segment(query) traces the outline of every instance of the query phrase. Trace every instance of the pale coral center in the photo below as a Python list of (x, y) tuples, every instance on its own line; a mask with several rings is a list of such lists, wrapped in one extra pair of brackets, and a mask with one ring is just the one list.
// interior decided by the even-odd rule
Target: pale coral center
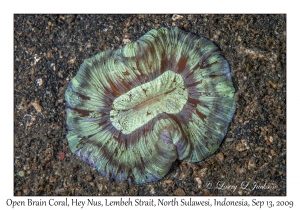
[(124, 134), (129, 134), (144, 125), (158, 115), (162, 113), (175, 114), (179, 113), (187, 102), (188, 96), (188, 92), (184, 86), (184, 82), (182, 76), (172, 71), (167, 71), (152, 81), (136, 87), (115, 99), (113, 103), (113, 107), (110, 113), (110, 119), (114, 127), (119, 130)]

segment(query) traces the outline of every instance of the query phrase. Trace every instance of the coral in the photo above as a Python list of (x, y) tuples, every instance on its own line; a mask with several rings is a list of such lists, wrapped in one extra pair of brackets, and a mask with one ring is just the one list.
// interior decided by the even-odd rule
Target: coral
[(228, 63), (222, 56), (217, 46), (206, 39), (183, 31), (177, 28), (163, 28), (156, 30), (151, 30), (135, 42), (129, 43), (120, 50), (102, 52), (84, 61), (77, 74), (70, 82), (65, 95), (67, 111), (67, 137), (71, 151), (93, 166), (104, 176), (121, 181), (126, 180), (137, 183), (151, 182), (162, 178), (169, 170), (173, 162), (177, 159), (192, 162), (200, 161), (217, 150), (226, 133), (235, 111), (235, 103), (233, 99), (234, 91)]

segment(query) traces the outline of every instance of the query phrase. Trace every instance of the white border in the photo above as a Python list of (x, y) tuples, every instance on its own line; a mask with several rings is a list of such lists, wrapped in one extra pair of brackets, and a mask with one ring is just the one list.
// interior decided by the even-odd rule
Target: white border
[[(291, 200), (295, 203), (293, 209), (299, 208), (299, 196), (296, 197), (299, 191), (300, 187), (297, 177), (300, 173), (299, 160), (296, 154), (299, 154), (299, 139), (297, 131), (299, 126), (298, 122), (300, 106), (299, 99), (300, 95), (298, 86), (299, 80), (299, 52), (299, 18), (298, 5), (287, 1), (270, 0), (234, 1), (223, 0), (205, 1), (171, 1), (155, 0), (143, 2), (139, 0), (131, 1), (123, 1), (119, 0), (109, 1), (63, 1), (59, 0), (43, 1), (38, 0), (32, 1), (3, 1), (0, 3), (1, 49), (1, 81), (0, 85), (1, 105), (1, 122), (0, 126), (1, 132), (1, 148), (0, 159), (1, 163), (0, 178), (1, 185), (0, 196), (0, 205), (1, 209), (12, 209), (4, 204), (8, 198), (27, 201), (28, 197), (13, 197), (13, 167), (14, 163), (13, 154), (13, 115), (14, 111), (13, 84), (13, 18), (13, 14), (18, 13), (127, 13), (168, 13), (172, 14), (179, 13), (269, 13), (287, 13), (287, 66), (288, 70), (287, 79), (287, 121), (287, 196), (283, 197), (226, 197), (231, 200), (247, 200), (258, 199), (262, 201), (272, 200), (274, 202), (278, 200)], [(64, 197), (30, 197), (37, 200), (62, 199)], [(216, 197), (193, 197), (193, 199), (213, 199)], [(104, 197), (96, 199), (111, 199), (115, 200), (119, 197)], [(81, 200), (85, 200), (89, 197), (76, 197)], [(129, 209), (140, 209), (140, 207), (132, 207)], [(223, 209), (232, 209), (232, 207), (223, 207)], [(197, 207), (197, 209), (207, 209), (203, 207)], [(164, 197), (154, 197), (154, 199), (162, 198)], [(223, 196), (216, 199), (222, 200)], [(146, 200), (149, 197), (141, 197)], [(178, 209), (183, 207), (173, 207)], [(94, 209), (101, 207), (91, 207)], [(131, 197), (134, 199), (140, 197)], [(165, 197), (167, 200), (171, 197)], [(42, 207), (48, 209), (51, 207)]]

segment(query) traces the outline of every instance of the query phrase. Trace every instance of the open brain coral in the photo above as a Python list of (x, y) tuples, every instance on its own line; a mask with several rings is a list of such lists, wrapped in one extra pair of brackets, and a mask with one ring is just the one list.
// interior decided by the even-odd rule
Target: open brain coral
[(216, 45), (204, 38), (182, 31), (177, 28), (170, 29), (162, 28), (158, 30), (151, 30), (134, 43), (130, 43), (118, 50), (102, 52), (84, 61), (77, 74), (70, 83), (65, 96), (67, 109), (67, 137), (71, 151), (93, 166), (104, 176), (118, 180), (126, 180), (137, 183), (151, 182), (162, 178), (169, 170), (173, 162), (177, 159), (192, 162), (200, 161), (217, 150), (226, 133), (235, 111), (235, 103), (233, 99), (234, 91), (228, 63), (221, 55)]

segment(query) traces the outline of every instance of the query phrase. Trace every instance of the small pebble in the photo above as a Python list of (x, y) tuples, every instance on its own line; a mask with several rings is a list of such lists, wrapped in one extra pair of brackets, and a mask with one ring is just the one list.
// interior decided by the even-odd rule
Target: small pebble
[(89, 174), (86, 176), (86, 181), (92, 181), (93, 180), (93, 176)]
[(270, 143), (274, 142), (273, 141), (273, 137), (271, 135), (268, 140), (269, 140)]
[(246, 169), (241, 167), (236, 167), (236, 171), (238, 174), (242, 174), (246, 172)]
[(18, 174), (19, 177), (23, 177), (25, 174), (25, 172), (23, 171), (19, 171)]
[(240, 141), (236, 146), (236, 150), (241, 152), (242, 151), (249, 149), (249, 145), (248, 147), (247, 143), (245, 139), (241, 139)]
[(202, 192), (204, 196), (210, 196), (211, 194), (209, 190), (205, 189), (203, 189)]
[(42, 86), (43, 84), (43, 80), (44, 79), (41, 78), (37, 79), (37, 82), (38, 86)]
[(183, 17), (183, 16), (176, 14), (175, 13), (172, 17), (172, 19), (173, 21), (182, 19)]
[(24, 188), (23, 191), (24, 195), (28, 195), (30, 192), (31, 191), (27, 188)]
[(59, 160), (63, 160), (65, 157), (65, 153), (63, 152), (59, 152), (58, 154), (58, 158)]
[(99, 191), (102, 191), (103, 189), (103, 184), (98, 184), (97, 186)]
[(238, 194), (241, 195), (243, 194), (243, 192), (240, 188), (240, 190), (238, 190)]
[(149, 192), (152, 196), (153, 195), (156, 193), (154, 188), (151, 184)]
[(165, 180), (163, 183), (163, 185), (174, 185), (174, 182), (171, 180)]
[(272, 149), (271, 148), (270, 152), (272, 156), (275, 156), (276, 154), (276, 152)]
[(197, 172), (200, 177), (202, 177), (206, 176), (207, 168), (203, 168), (199, 170), (197, 171), (199, 172)]
[(51, 183), (55, 183), (56, 182), (56, 178), (50, 177), (49, 182)]
[(216, 154), (216, 156), (220, 162), (223, 162), (224, 160), (224, 156), (222, 152), (218, 152), (220, 153)]
[(35, 108), (38, 113), (39, 113), (43, 110), (42, 109), (41, 105), (40, 105), (38, 100), (36, 100), (30, 104)]
[(278, 86), (276, 84), (269, 80), (268, 83), (273, 87), (271, 88), (276, 88)]
[(195, 177), (197, 178), (194, 178), (197, 183), (197, 188), (200, 189), (202, 188), (202, 181), (199, 177)]
[(234, 141), (234, 138), (227, 138), (226, 137), (225, 142), (230, 142)]
[(123, 40), (123, 44), (126, 44), (131, 42), (131, 40), (129, 39), (124, 38)]
[(186, 195), (183, 189), (179, 188), (175, 190), (174, 194), (177, 196), (185, 196)]
[(249, 170), (252, 169), (256, 168), (255, 158), (253, 157), (249, 160), (248, 164), (248, 168)]

